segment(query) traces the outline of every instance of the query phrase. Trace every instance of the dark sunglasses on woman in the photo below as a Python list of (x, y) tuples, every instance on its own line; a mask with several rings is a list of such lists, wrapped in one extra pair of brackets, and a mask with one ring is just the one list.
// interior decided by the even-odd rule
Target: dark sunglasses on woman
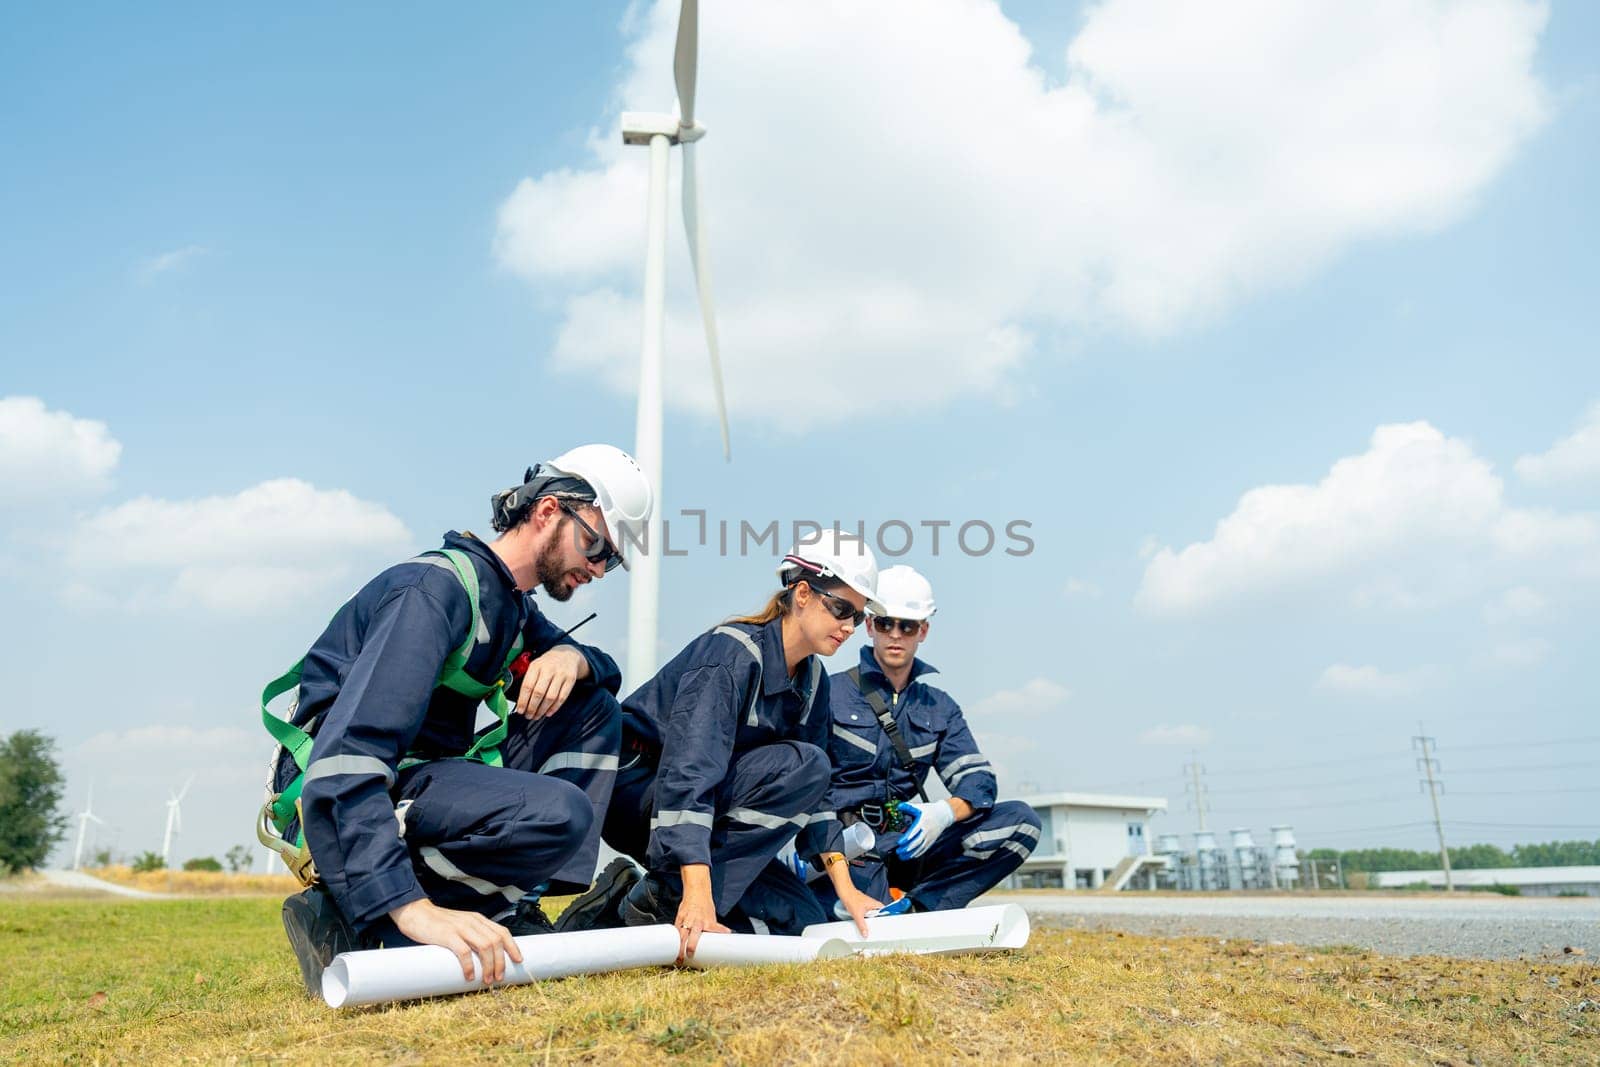
[(813, 592), (823, 600), (823, 605), (833, 618), (840, 621), (851, 619), (856, 626), (860, 626), (865, 618), (865, 610), (857, 609), (847, 600), (834, 594), (813, 588)]
[(920, 620), (898, 619), (882, 616), (874, 616), (872, 620), (873, 627), (877, 632), (888, 635), (897, 629), (902, 636), (912, 636), (919, 631), (922, 624)]

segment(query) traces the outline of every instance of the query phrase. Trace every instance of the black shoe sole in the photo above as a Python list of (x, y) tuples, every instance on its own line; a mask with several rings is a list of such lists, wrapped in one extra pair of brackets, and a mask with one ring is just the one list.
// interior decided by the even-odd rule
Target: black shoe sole
[(619, 912), (620, 905), (634, 885), (644, 876), (636, 863), (626, 857), (619, 857), (611, 862), (603, 871), (591, 889), (573, 901), (555, 921), (555, 932), (569, 932), (581, 930), (617, 928), (624, 924)]
[(336, 955), (360, 947), (353, 931), (325, 890), (309, 889), (285, 900), (282, 911), (282, 920), (291, 948), (295, 955), (307, 993), (315, 999), (322, 996), (321, 980), (323, 972)]
[(679, 899), (667, 900), (660, 894), (661, 883), (648, 876), (639, 881), (621, 901), (618, 910), (623, 923), (627, 927), (667, 924), (674, 924), (679, 905)]

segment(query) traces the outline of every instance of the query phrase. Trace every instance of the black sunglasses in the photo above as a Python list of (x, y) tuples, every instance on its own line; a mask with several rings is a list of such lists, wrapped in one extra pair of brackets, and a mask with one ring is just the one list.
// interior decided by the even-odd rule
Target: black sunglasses
[(919, 632), (922, 622), (918, 620), (899, 619), (883, 616), (874, 616), (872, 620), (873, 627), (877, 632), (888, 635), (897, 629), (902, 636), (910, 636)]
[(604, 562), (604, 571), (608, 573), (623, 563), (622, 557), (609, 541), (585, 521), (583, 517), (572, 507), (564, 502), (560, 502), (561, 509), (575, 521), (591, 539), (591, 544), (579, 547), (585, 558), (591, 562)]
[(823, 605), (833, 618), (841, 622), (850, 618), (855, 626), (861, 626), (866, 616), (864, 609), (857, 609), (845, 598), (808, 586), (818, 597), (823, 598)]

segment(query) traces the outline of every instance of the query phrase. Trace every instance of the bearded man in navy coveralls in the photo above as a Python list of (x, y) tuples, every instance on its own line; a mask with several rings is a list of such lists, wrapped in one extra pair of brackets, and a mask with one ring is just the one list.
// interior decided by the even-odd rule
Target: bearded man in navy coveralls
[[(532, 592), (539, 585), (558, 602), (625, 561), (620, 546), (639, 536), (654, 504), (651, 486), (630, 456), (608, 445), (587, 445), (530, 470), (521, 486), (494, 496), (496, 541), (451, 532), (442, 547), (462, 554), (477, 578), (480, 619), (465, 673), (492, 685), (520, 637), (532, 660), (512, 688), (515, 698), (499, 767), (461, 757), (497, 720), (477, 701), (439, 684), (441, 667), (472, 631), (472, 603), (454, 564), (436, 550), (383, 571), (342, 607), (306, 656), (293, 721), (315, 738), (301, 794), (305, 836), (321, 882), (284, 903), (284, 923), (310, 993), (319, 993), (321, 972), (337, 952), (359, 947), (416, 943), (440, 945), (457, 954), (465, 976), (496, 982), (521, 954), (511, 937), (550, 929), (538, 902), (542, 892), (573, 893), (588, 888), (596, 863), (598, 837), (614, 781), (620, 740), (619, 671), (609, 654), (569, 639), (539, 611)], [(280, 758), (274, 784), (281, 791), (297, 771), (292, 761)]]

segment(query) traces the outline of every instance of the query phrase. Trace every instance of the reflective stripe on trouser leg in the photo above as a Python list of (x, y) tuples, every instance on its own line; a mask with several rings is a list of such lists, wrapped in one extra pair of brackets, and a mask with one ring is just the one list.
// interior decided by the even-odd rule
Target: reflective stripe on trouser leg
[(472, 910), (493, 918), (564, 867), (589, 832), (593, 814), (586, 798), (574, 785), (555, 779), (458, 759), (425, 763), (400, 774), (401, 802), (410, 801), (405, 813), (405, 844), (409, 847), (418, 880), (430, 900), (443, 907)]
[(554, 875), (550, 891), (555, 894), (583, 892), (591, 884), (597, 863), (600, 835), (611, 801), (617, 773), (621, 730), (621, 708), (609, 692), (587, 681), (579, 681), (565, 704), (553, 715), (534, 722), (514, 713), (508, 724), (508, 736), (503, 748), (505, 766), (570, 782), (586, 794), (594, 817), (584, 840), (566, 865)]
[[(715, 904), (719, 914), (730, 913), (783, 846), (798, 830), (826, 791), (830, 769), (825, 753), (814, 745), (793, 741), (785, 741), (736, 753), (716, 797), (717, 814), (709, 843)], [(789, 877), (798, 884), (791, 871)]]
[(889, 880), (909, 892), (918, 906), (931, 910), (961, 909), (1015, 870), (1038, 845), (1040, 823), (1033, 809), (1021, 801), (1005, 801), (969, 820), (959, 822), (947, 829), (918, 862), (889, 862)]

